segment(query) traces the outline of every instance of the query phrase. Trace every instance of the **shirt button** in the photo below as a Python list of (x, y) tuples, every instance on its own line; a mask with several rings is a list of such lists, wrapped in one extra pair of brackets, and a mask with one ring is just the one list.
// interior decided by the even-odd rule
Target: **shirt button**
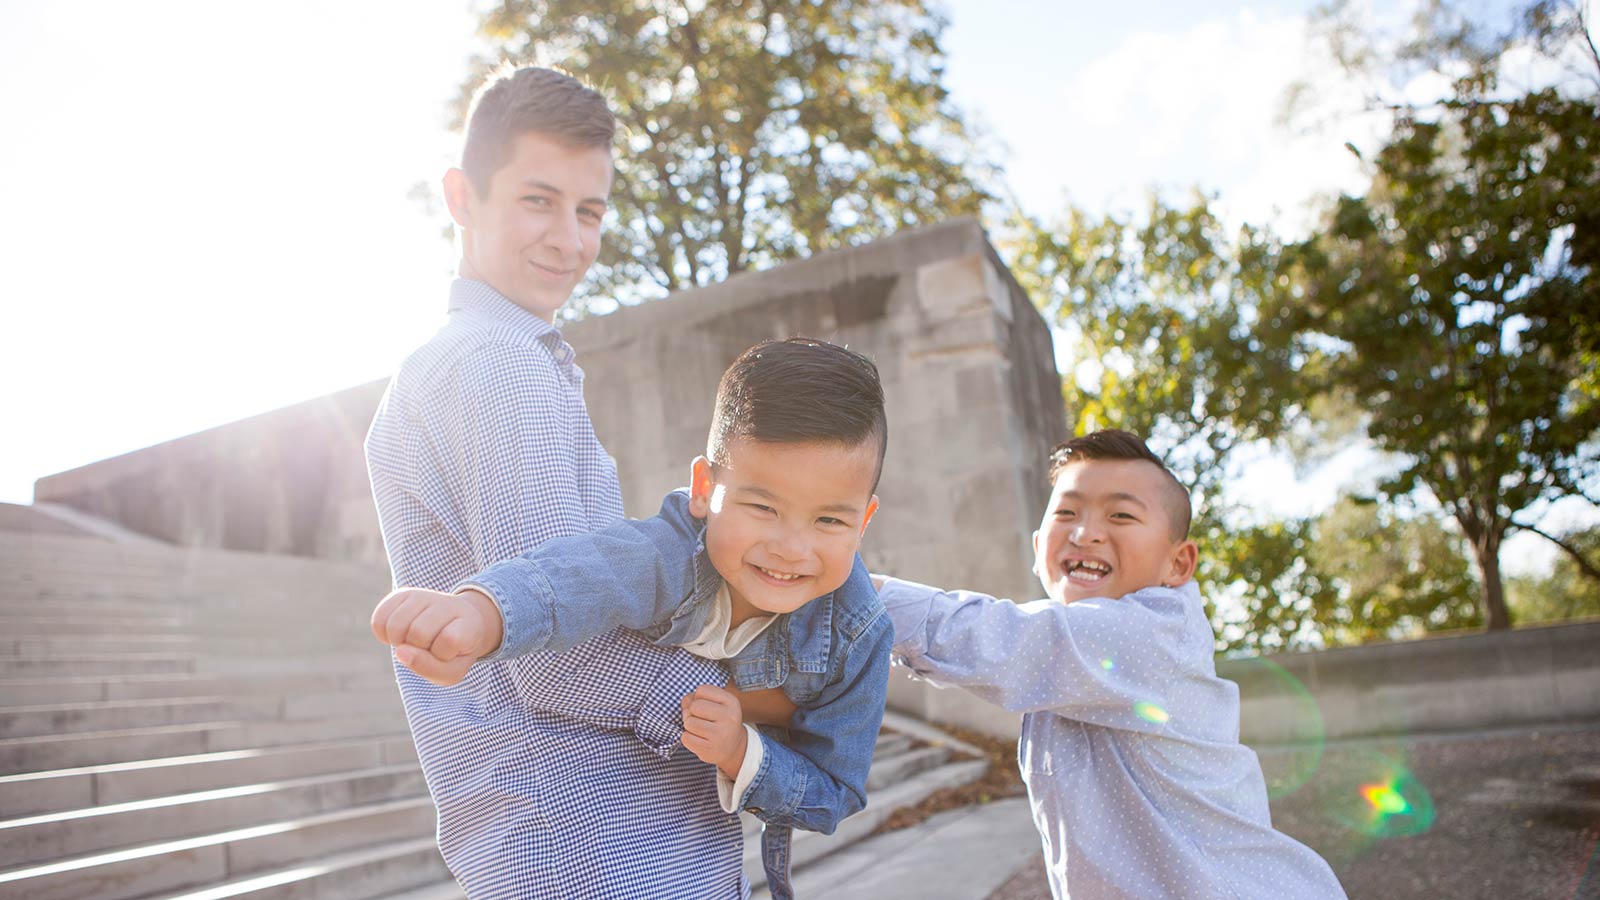
[(758, 807), (747, 807), (747, 811), (753, 814), (758, 815), (762, 814), (763, 810)]

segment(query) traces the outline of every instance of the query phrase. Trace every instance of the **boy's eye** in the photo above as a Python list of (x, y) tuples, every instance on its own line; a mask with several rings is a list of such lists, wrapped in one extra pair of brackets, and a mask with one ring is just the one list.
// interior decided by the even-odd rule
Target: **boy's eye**
[(523, 201), (533, 206), (542, 208), (549, 205), (549, 198), (539, 195), (524, 196)]
[(580, 208), (579, 213), (580, 216), (595, 222), (602, 220), (603, 213), (594, 209), (585, 207), (586, 208)]
[(1064, 518), (1069, 517), (1074, 514), (1074, 510), (1066, 508), (1061, 508), (1056, 510), (1054, 515), (1058, 518)]
[(769, 506), (757, 503), (746, 503), (745, 506), (754, 511), (765, 513), (771, 513), (775, 511)]
[(845, 521), (837, 518), (824, 516), (819, 518), (818, 522), (826, 526), (843, 526), (847, 524)]
[(1117, 512), (1112, 514), (1112, 519), (1124, 519), (1132, 521), (1136, 521), (1136, 518), (1131, 513), (1123, 512)]

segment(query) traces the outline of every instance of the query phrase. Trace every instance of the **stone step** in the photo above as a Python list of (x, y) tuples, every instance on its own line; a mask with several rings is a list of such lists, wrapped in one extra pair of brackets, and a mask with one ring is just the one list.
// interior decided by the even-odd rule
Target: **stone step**
[(0, 739), (0, 775), (5, 775), (232, 750), (391, 735), (406, 729), (405, 719), (398, 703), (391, 711), (362, 715), (287, 721), (217, 721), (59, 736)]
[(345, 691), (375, 691), (381, 688), (397, 695), (392, 670), (386, 667), (383, 671), (325, 672), (284, 672), (271, 678), (247, 675), (228, 675), (211, 673), (168, 675), (160, 674), (116, 677), (86, 676), (51, 678), (0, 678), (0, 708), (27, 705), (217, 695), (244, 695), (267, 694), (281, 695), (318, 694)]
[(7, 817), (23, 817), (277, 780), (417, 763), (415, 748), (409, 735), (401, 732), (387, 737), (228, 751), (0, 776), (0, 808)]
[[(869, 805), (882, 790), (896, 782), (905, 780), (920, 772), (944, 764), (951, 754), (949, 748), (916, 745), (915, 741), (907, 735), (883, 728), (876, 742), (867, 784), (869, 795)], [(743, 831), (747, 841), (756, 839), (762, 827), (761, 821), (750, 814), (741, 814)]]
[(117, 730), (230, 719), (257, 721), (291, 721), (324, 718), (346, 714), (358, 715), (400, 709), (398, 690), (387, 685), (356, 691), (282, 691), (248, 694), (81, 702), (0, 708), (0, 738), (43, 736)]
[[(234, 631), (230, 630), (187, 628), (162, 632), (150, 632), (55, 635), (10, 635), (0, 641), (0, 656), (37, 657), (71, 653), (112, 654), (151, 652), (184, 653), (200, 656), (230, 655), (260, 644), (262, 631)], [(320, 622), (316, 632), (296, 638), (296, 654), (324, 655), (379, 650), (380, 646), (372, 637), (366, 621), (359, 624)]]
[(465, 892), (453, 879), (398, 893), (384, 895), (383, 900), (466, 900)]
[(194, 671), (196, 661), (188, 655), (153, 652), (148, 653), (95, 654), (89, 653), (58, 654), (47, 657), (0, 655), (0, 678), (21, 677), (31, 678), (100, 675), (106, 676), (186, 673)]
[(906, 749), (896, 753), (875, 757), (868, 777), (867, 788), (869, 793), (882, 790), (894, 784), (905, 780), (921, 772), (943, 765), (952, 755), (950, 748), (928, 746)]
[[(1026, 797), (1015, 797), (938, 813), (916, 826), (866, 838), (799, 871), (793, 879), (796, 897), (835, 900), (874, 900), (910, 896), (925, 900), (968, 900), (990, 896), (1018, 870), (1040, 857), (1040, 845)], [(771, 900), (767, 890), (753, 891), (751, 900)]]
[[(319, 868), (307, 863), (326, 856), (401, 841), (433, 849), (434, 810), (430, 799), (423, 797), (348, 808), (318, 815), (82, 857), (35, 866), (0, 871), (0, 898), (25, 898), (29, 900), (79, 900), (89, 896), (104, 900), (127, 900), (260, 876), (289, 867)], [(436, 875), (415, 878), (414, 885), (439, 880)]]
[(147, 615), (103, 616), (52, 613), (8, 614), (0, 616), (4, 619), (8, 635), (15, 636), (120, 633), (138, 631), (180, 631), (191, 626), (186, 616), (153, 611)]
[(413, 763), (252, 784), (0, 821), (0, 869), (93, 854), (156, 841), (173, 840), (279, 820), (302, 818), (347, 807), (427, 796), (420, 769)]
[(283, 702), (274, 696), (232, 697), (210, 696), (200, 697), (105, 701), (9, 707), (0, 710), (0, 739), (45, 736), (63, 737), (79, 733), (110, 731), (232, 719), (262, 719), (279, 716)]
[[(849, 846), (867, 836), (895, 810), (912, 805), (938, 790), (970, 783), (983, 775), (989, 765), (984, 758), (951, 762), (869, 795), (867, 807), (840, 823), (832, 835), (810, 832), (794, 831), (791, 853), (791, 871), (797, 871), (834, 852)], [(744, 870), (754, 889), (766, 885), (766, 876), (761, 861), (759, 840), (753, 840), (747, 835), (744, 853)]]
[(466, 896), (450, 881), (443, 890), (438, 880), (450, 877), (432, 837), (395, 842), (310, 860), (304, 865), (255, 876), (198, 891), (166, 896), (163, 900), (361, 900), (378, 897), (402, 897), (408, 900), (457, 900)]

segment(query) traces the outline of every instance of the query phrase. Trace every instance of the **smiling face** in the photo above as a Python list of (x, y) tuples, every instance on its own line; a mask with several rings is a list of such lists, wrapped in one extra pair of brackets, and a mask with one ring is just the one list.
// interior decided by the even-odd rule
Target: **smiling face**
[(1058, 471), (1049, 505), (1038, 531), (1034, 532), (1035, 571), (1049, 596), (1064, 604), (1091, 597), (1118, 598), (1140, 589), (1158, 585), (1177, 586), (1192, 578), (1198, 554), (1194, 543), (1175, 535), (1164, 492), (1174, 489), (1166, 473), (1154, 463), (1135, 459), (1093, 459), (1067, 464)]
[(703, 457), (694, 460), (690, 513), (705, 520), (709, 560), (730, 588), (735, 625), (756, 615), (791, 612), (811, 600), (836, 590), (847, 580), (863, 533), (878, 505), (873, 490), (878, 461), (877, 441), (868, 441), (853, 447), (830, 441), (780, 443), (741, 438), (726, 447), (727, 462), (716, 466)]
[(452, 216), (461, 229), (463, 252), (460, 276), (485, 282), (522, 308), (550, 322), (596, 259), (612, 176), (612, 156), (607, 146), (573, 146), (541, 132), (524, 132), (511, 142), (507, 161), (491, 174), (482, 192), (461, 169), (450, 169), (445, 178), (445, 195)]

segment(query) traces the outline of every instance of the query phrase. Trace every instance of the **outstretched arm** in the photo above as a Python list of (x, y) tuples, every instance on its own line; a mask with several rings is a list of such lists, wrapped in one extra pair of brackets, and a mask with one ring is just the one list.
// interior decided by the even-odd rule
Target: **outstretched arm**
[(888, 578), (880, 595), (895, 626), (897, 661), (937, 684), (961, 687), (987, 701), (1016, 712), (1051, 711), (1096, 724), (1143, 731), (1159, 727), (1169, 705), (1167, 698), (1175, 680), (1189, 673), (1179, 648), (1195, 637), (1186, 632), (1184, 604), (1201, 602), (1192, 583), (1181, 588), (1152, 588), (1138, 593), (1141, 600), (1081, 600), (1068, 605), (1045, 599), (1020, 605), (973, 592), (953, 592)]
[(554, 538), (517, 557), (488, 567), (451, 593), (404, 587), (386, 596), (374, 610), (371, 627), (377, 639), (395, 647), (398, 660), (435, 684), (450, 685), (463, 680), (469, 667), (480, 658), (504, 659), (541, 651), (562, 651), (619, 627), (638, 629), (666, 620), (694, 591), (698, 574), (707, 599), (720, 583), (710, 567), (697, 574), (698, 529), (682, 494), (669, 494), (656, 517), (644, 520), (623, 520), (597, 532)]

